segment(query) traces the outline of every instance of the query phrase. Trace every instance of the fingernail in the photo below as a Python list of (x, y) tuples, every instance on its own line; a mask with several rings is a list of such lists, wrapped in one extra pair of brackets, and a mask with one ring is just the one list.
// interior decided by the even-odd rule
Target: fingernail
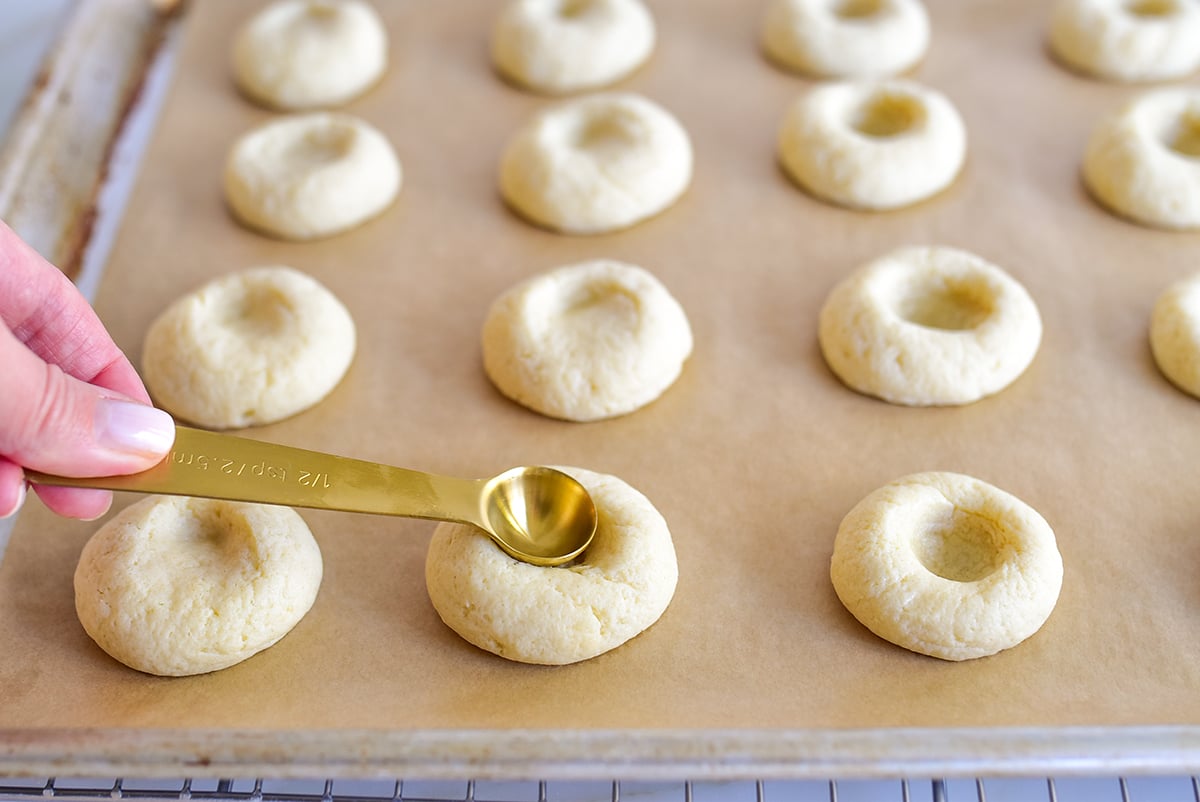
[(173, 443), (175, 434), (174, 422), (168, 413), (148, 405), (114, 399), (100, 399), (96, 408), (95, 434), (98, 445), (109, 450), (126, 453), (162, 455), (167, 453)]
[(0, 520), (10, 518), (16, 515), (22, 507), (26, 497), (27, 489), (26, 485), (22, 482), (19, 486), (19, 491), (14, 506), (9, 510), (0, 514)]

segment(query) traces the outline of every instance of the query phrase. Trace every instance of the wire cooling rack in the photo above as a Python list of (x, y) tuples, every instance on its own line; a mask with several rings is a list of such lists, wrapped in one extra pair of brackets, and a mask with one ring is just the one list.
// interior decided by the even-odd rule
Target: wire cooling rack
[(1034, 802), (1200, 802), (1200, 777), (996, 779), (863, 781), (850, 780), (727, 782), (521, 782), (370, 780), (333, 780), (201, 779), (165, 780), (32, 778), (24, 779), (0, 778), (0, 800), (16, 802), (35, 799), (80, 802), (119, 800), (197, 802), (819, 802), (875, 802), (880, 799), (907, 802), (962, 802)]

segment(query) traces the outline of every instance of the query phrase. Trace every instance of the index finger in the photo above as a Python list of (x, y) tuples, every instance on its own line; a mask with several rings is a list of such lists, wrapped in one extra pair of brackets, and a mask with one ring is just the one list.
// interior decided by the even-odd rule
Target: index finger
[(45, 362), (59, 366), (64, 372), (81, 380), (147, 403), (150, 399), (138, 374), (111, 338), (91, 306), (69, 279), (27, 244), (0, 220), (0, 320), (16, 337)]

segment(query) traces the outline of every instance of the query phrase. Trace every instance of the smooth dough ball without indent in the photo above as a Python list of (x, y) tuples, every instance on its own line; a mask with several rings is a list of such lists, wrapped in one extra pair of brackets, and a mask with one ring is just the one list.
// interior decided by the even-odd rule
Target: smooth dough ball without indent
[(930, 26), (927, 12), (919, 0), (772, 0), (763, 18), (762, 41), (766, 55), (785, 68), (818, 77), (833, 78), (874, 78), (895, 75), (914, 65), (925, 54), (930, 38)]
[(443, 621), (469, 643), (507, 659), (527, 663), (559, 665), (586, 660), (620, 646), (655, 623), (671, 602), (678, 579), (678, 567), (670, 532), (664, 519), (644, 495), (616, 477), (576, 468), (558, 468), (580, 481), (594, 500), (598, 514), (598, 526), (592, 543), (576, 561), (565, 566), (545, 567), (519, 562), (506, 554), (482, 532), (468, 525), (443, 523), (435, 531), (427, 553), (426, 582), (431, 602)]
[(785, 115), (778, 137), (779, 158), (786, 171), (801, 187), (822, 200), (847, 207), (868, 210), (886, 210), (906, 206), (932, 196), (950, 185), (961, 169), (966, 155), (966, 130), (961, 118), (951, 102), (938, 92), (909, 81), (833, 83), (817, 87), (798, 98)]
[(692, 172), (692, 147), (684, 129), (673, 116), (658, 105), (636, 94), (606, 93), (565, 101), (539, 114), (510, 140), (502, 157), (499, 180), (502, 195), (514, 210), (537, 225), (572, 234), (600, 233), (625, 228), (665, 210), (681, 196), (690, 183)]
[(233, 70), (238, 87), (252, 99), (270, 107), (287, 110), (302, 110), (340, 105), (361, 94), (379, 79), (387, 66), (387, 34), (373, 7), (360, 0), (280, 0), (265, 8), (245, 23), (236, 36), (233, 51)]
[(566, 93), (606, 86), (629, 74), (648, 58), (655, 45), (655, 27), (652, 15), (641, 0), (515, 0), (507, 5), (496, 22), (492, 38), (492, 57), (497, 70), (506, 78), (524, 87), (548, 93)]
[(329, 290), (307, 275), (286, 267), (261, 267), (226, 275), (176, 300), (152, 323), (145, 337), (142, 356), (143, 378), (156, 401), (172, 414), (196, 424), (215, 429), (236, 428), (278, 421), (315, 405), (335, 387), (349, 368), (356, 348), (356, 330), (349, 312)]
[(1049, 35), (1050, 49), (1066, 65), (1087, 74), (1111, 81), (1132, 82), (1165, 80), (1183, 77), (1200, 67), (1200, 3), (1195, 0), (1058, 0), (1052, 11)]
[(1200, 89), (1174, 88), (1147, 92), (1135, 98), (1096, 127), (1087, 145), (1082, 171), (1084, 182), (1095, 198), (1112, 211), (1141, 224), (1159, 228), (1192, 230), (1200, 228)]
[(912, 651), (952, 661), (983, 657), (1017, 645), (1039, 630), (1055, 607), (1062, 584), (1063, 566), (1053, 531), (1041, 515), (1014, 496), (973, 477), (953, 473), (935, 472), (906, 476), (881, 487), (857, 503), (838, 527), (831, 564), (831, 578), (836, 594), (850, 613), (877, 636)]
[(639, 267), (615, 261), (598, 260), (562, 267), (520, 283), (501, 295), (491, 306), (482, 333), (484, 367), (490, 379), (504, 395), (533, 410), (549, 416), (576, 421), (588, 421), (628, 414), (658, 398), (678, 377), (694, 345), (689, 323), (681, 306), (654, 276)]
[(1040, 345), (1042, 326), (1037, 307), (1025, 288), (1000, 268), (971, 253), (948, 247), (913, 247), (899, 249), (860, 268), (832, 289), (819, 315), (819, 343), (830, 369), (850, 388), (900, 405), (964, 405), (1001, 390), (1015, 380), (1031, 363)]
[(284, 239), (305, 240), (329, 236), (355, 227), (383, 212), (397, 196), (402, 181), (401, 166), (389, 142), (378, 130), (349, 114), (315, 113), (282, 118), (268, 123), (242, 136), (231, 149), (224, 172), (224, 194), (232, 212), (242, 223), (261, 232)]
[(1159, 296), (1152, 313), (1150, 331), (1150, 342), (1154, 358), (1163, 374), (1175, 385), (1193, 396), (1200, 397), (1200, 272), (1172, 284)]
[(141, 672), (167, 676), (183, 676), (214, 671), (234, 665), (275, 644), (301, 620), (315, 601), (323, 574), (321, 553), (304, 520), (291, 508), (201, 499), (149, 497), (125, 509), (96, 532), (84, 547), (74, 577), (76, 612), (87, 634), (111, 657)]

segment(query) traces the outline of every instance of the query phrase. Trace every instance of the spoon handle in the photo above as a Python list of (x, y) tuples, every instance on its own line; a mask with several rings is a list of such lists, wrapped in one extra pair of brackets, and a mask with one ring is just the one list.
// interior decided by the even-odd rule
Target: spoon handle
[(452, 478), (177, 425), (174, 447), (163, 461), (147, 471), (129, 475), (86, 478), (64, 477), (26, 470), (26, 479), (37, 484), (201, 497), (311, 508), (477, 523), (481, 521), (480, 497), (484, 482)]

